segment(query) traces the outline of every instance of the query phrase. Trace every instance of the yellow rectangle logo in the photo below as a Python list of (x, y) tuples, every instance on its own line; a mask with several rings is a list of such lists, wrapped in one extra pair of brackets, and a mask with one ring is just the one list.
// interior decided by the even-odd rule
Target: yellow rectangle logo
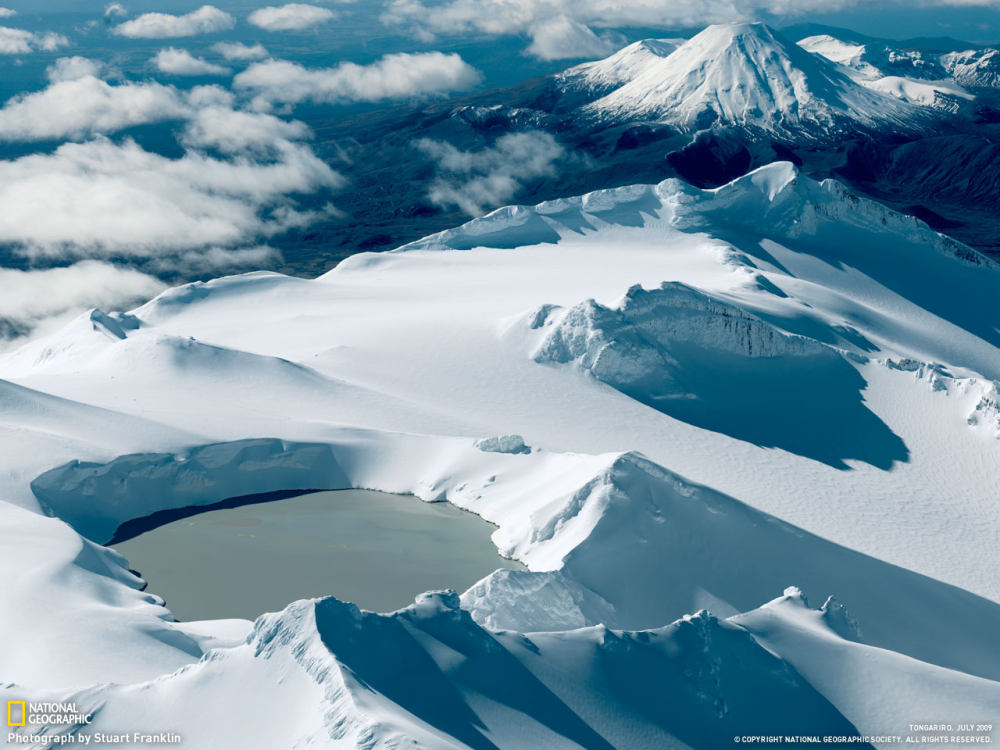
[(26, 708), (26, 701), (10, 700), (7, 704), (7, 723), (9, 727), (18, 727), (25, 726), (27, 713)]
[(7, 701), (7, 726), (12, 727), (23, 727), (27, 721), (28, 717), (28, 705), (23, 701)]

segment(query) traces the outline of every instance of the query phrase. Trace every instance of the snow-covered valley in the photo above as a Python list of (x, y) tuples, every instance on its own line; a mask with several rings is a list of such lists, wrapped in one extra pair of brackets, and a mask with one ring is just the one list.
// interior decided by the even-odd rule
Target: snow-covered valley
[[(176, 287), (128, 313), (94, 310), (52, 335), (0, 356), (2, 442), (0, 692), (9, 699), (72, 700), (95, 716), (77, 735), (153, 730), (180, 733), (185, 747), (716, 748), (746, 734), (869, 737), (869, 745), (889, 747), (915, 723), (1000, 723), (1000, 453), (1000, 325), (996, 309), (1000, 267), (983, 255), (832, 181), (817, 183), (781, 161), (711, 191), (670, 179), (498, 211), (389, 253), (356, 255), (314, 281), (261, 272)], [(270, 491), (370, 488), (452, 503), (496, 524), (494, 545), (529, 571), (498, 571), (464, 592), (425, 594), (409, 609), (377, 615), (332, 598), (301, 601), (249, 621), (179, 622), (107, 544), (122, 523), (162, 511)]]

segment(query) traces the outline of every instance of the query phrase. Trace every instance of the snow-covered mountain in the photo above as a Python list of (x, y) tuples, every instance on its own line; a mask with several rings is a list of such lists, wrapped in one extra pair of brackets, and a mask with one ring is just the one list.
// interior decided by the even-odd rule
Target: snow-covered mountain
[(556, 76), (560, 86), (567, 89), (582, 89), (587, 92), (604, 94), (635, 79), (663, 59), (667, 57), (686, 41), (682, 39), (646, 39), (628, 45), (616, 53), (604, 59), (577, 65)]
[(907, 102), (961, 113), (975, 97), (976, 89), (994, 89), (1000, 86), (1000, 51), (989, 48), (943, 53), (912, 49), (899, 49), (886, 44), (870, 42), (858, 43), (843, 41), (825, 33), (799, 40), (799, 45), (840, 65), (854, 78), (863, 85)]
[[(315, 281), (259, 272), (178, 287), (125, 314), (93, 311), (52, 336), (0, 357), (0, 442), (5, 458), (0, 487), (0, 698), (75, 701), (96, 718), (78, 734), (137, 730), (179, 732), (186, 748), (305, 747), (442, 748), (718, 748), (735, 734), (909, 735), (916, 716), (1000, 723), (1000, 602), (997, 487), (1000, 483), (1000, 268), (983, 255), (831, 180), (814, 182), (788, 163), (774, 163), (717, 189), (699, 189), (674, 179), (505, 209), (385, 254), (358, 254)], [(325, 596), (247, 621), (175, 622), (161, 600), (106, 544), (120, 524), (160, 511), (262, 492), (316, 487), (363, 487), (451, 502), (498, 525), (492, 541), (529, 570), (493, 573), (463, 593), (430, 593), (396, 613), (375, 614)], [(812, 610), (796, 587), (824, 605)]]
[(1000, 84), (1000, 51), (990, 47), (943, 53), (910, 48), (905, 49), (878, 42), (862, 42), (844, 41), (828, 33), (802, 38), (798, 44), (805, 49), (846, 67), (859, 79), (871, 81), (889, 76), (940, 82), (948, 78), (958, 85), (973, 88), (997, 88)]
[(992, 48), (944, 54), (941, 58), (941, 64), (954, 80), (960, 84), (973, 87), (1000, 88), (1000, 50)]
[[(649, 39), (633, 43), (605, 59), (574, 66), (557, 75), (445, 102), (433, 101), (318, 125), (317, 151), (343, 171), (353, 188), (337, 197), (337, 205), (351, 218), (334, 218), (309, 236), (323, 238), (325, 262), (363, 250), (389, 249), (455, 225), (476, 213), (513, 201), (531, 203), (637, 182), (653, 183), (676, 176), (703, 187), (715, 187), (775, 160), (790, 160), (818, 179), (832, 176), (903, 211), (913, 213), (970, 244), (993, 253), (1000, 248), (1000, 236), (994, 220), (1000, 191), (981, 201), (982, 187), (1000, 181), (1000, 167), (976, 158), (978, 174), (951, 157), (964, 146), (921, 140), (949, 137), (994, 140), (1000, 112), (984, 90), (963, 87), (935, 62), (940, 52), (919, 56), (939, 78), (916, 77), (917, 57), (870, 38), (850, 43), (851, 54), (830, 56), (848, 62), (853, 54), (880, 46), (896, 67), (871, 71), (870, 81), (848, 66), (809, 51), (762, 25), (713, 26), (692, 40)], [(915, 172), (956, 175), (948, 187), (931, 190), (886, 166), (900, 147), (923, 157)], [(294, 248), (285, 254), (290, 268), (300, 273), (319, 273), (327, 267), (317, 261), (304, 266)], [(504, 159), (508, 135), (539, 148)], [(540, 175), (530, 154), (559, 155)], [(392, 176), (394, 191), (384, 191), (385, 176)]]
[(932, 80), (946, 78), (948, 74), (938, 55), (917, 50), (898, 49), (882, 43), (862, 43), (843, 41), (827, 33), (803, 38), (797, 43), (808, 51), (819, 54), (852, 70), (861, 78), (871, 80), (889, 75)]
[[(169, 728), (178, 715), (215, 714), (216, 728), (197, 727), (186, 736), (200, 747), (216, 736), (228, 747), (260, 747), (483, 748), (671, 748), (720, 746), (737, 733), (767, 734), (780, 726), (785, 732), (857, 735), (857, 728), (785, 661), (758, 643), (747, 629), (702, 612), (653, 631), (613, 631), (602, 626), (551, 633), (492, 632), (476, 623), (452, 593), (424, 595), (412, 607), (387, 615), (365, 612), (336, 600), (303, 601), (257, 621), (244, 644), (220, 652), (183, 672), (143, 685), (109, 689), (101, 695), (95, 731), (112, 732), (141, 712), (153, 729)], [(253, 692), (262, 711), (248, 711), (244, 719), (234, 722), (226, 700)], [(281, 710), (284, 721), (274, 723), (272, 711)]]
[(760, 22), (710, 26), (665, 57), (650, 54), (637, 67), (628, 69), (629, 80), (612, 92), (582, 109), (585, 115), (603, 120), (626, 121), (658, 121), (690, 132), (711, 127), (739, 126), (798, 141), (804, 139), (828, 139), (859, 130), (915, 132), (922, 124), (921, 111), (861, 85), (822, 55), (812, 54)]

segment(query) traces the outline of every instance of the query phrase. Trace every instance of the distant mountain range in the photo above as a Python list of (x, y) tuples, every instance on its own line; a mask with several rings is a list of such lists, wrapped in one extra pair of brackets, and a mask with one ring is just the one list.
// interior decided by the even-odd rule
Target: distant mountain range
[(812, 23), (803, 23), (783, 27), (780, 32), (788, 38), (798, 40), (817, 35), (829, 35), (841, 40), (862, 44), (875, 43), (886, 43), (900, 49), (922, 50), (928, 52), (949, 52), (988, 48), (997, 45), (990, 43), (980, 43), (965, 41), (946, 36), (926, 37), (915, 37), (899, 40), (893, 40), (866, 35), (843, 27)]
[(459, 99), (386, 109), (337, 122), (310, 122), (318, 136), (318, 149), (349, 177), (352, 187), (337, 199), (347, 218), (335, 218), (289, 238), (284, 272), (316, 274), (357, 251), (388, 249), (457, 223), (466, 216), (459, 208), (429, 198), (435, 180), (465, 178), (414, 146), (432, 140), (468, 156), (492, 148), (501, 137), (515, 133), (549, 133), (562, 147), (563, 155), (548, 172), (521, 179), (517, 190), (502, 201), (535, 202), (573, 193), (679, 176), (701, 187), (715, 187), (774, 160), (789, 160), (815, 178), (836, 177), (860, 192), (913, 215), (986, 253), (1000, 253), (1000, 165), (995, 144), (1000, 133), (1000, 51), (948, 40), (892, 42), (827, 27), (795, 27), (782, 33), (762, 24), (713, 25), (688, 40), (671, 38), (639, 40), (605, 59), (578, 65), (562, 73)]

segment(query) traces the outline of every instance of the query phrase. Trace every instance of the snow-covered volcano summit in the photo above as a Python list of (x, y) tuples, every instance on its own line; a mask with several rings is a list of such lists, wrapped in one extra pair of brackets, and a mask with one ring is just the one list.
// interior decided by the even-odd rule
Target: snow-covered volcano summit
[(577, 65), (565, 71), (557, 77), (564, 88), (577, 88), (604, 93), (629, 82), (674, 52), (686, 40), (680, 39), (645, 39), (630, 44), (607, 58)]
[[(356, 255), (314, 281), (258, 272), (175, 288), (126, 315), (91, 313), (46, 339), (0, 357), (0, 450), (0, 576), (0, 699), (75, 700), (99, 715), (87, 732), (130, 730), (137, 715), (152, 729), (179, 731), (191, 749), (274, 747), (462, 749), (591, 748), (716, 750), (738, 732), (809, 731), (853, 737), (906, 733), (915, 716), (1000, 723), (998, 503), (1000, 479), (1000, 267), (916, 220), (777, 162), (711, 191), (669, 180), (505, 209), (389, 253)], [(262, 492), (319, 487), (365, 487), (448, 501), (495, 523), (494, 544), (529, 570), (491, 574), (464, 593), (422, 595), (409, 609), (378, 616), (329, 598), (301, 601), (255, 621), (174, 622), (163, 602), (104, 544), (119, 525), (155, 512)], [(832, 602), (813, 611), (792, 586)]]
[(921, 117), (920, 110), (859, 85), (828, 59), (808, 52), (762, 23), (711, 25), (666, 57), (648, 56), (641, 72), (619, 88), (585, 108), (587, 114), (603, 119), (626, 120), (656, 120), (690, 131), (718, 125), (735, 125), (761, 130), (773, 135), (820, 138), (860, 129), (914, 130)]

